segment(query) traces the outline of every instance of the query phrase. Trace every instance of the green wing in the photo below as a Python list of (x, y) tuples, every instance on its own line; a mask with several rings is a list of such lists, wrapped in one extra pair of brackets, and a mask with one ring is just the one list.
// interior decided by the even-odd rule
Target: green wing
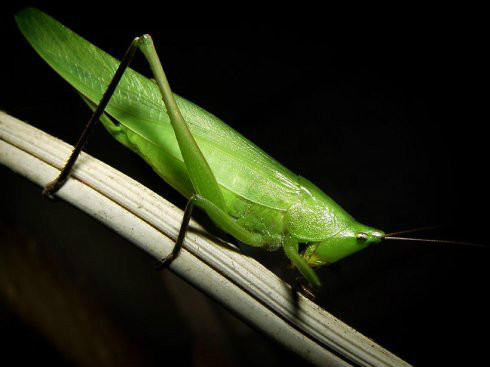
[[(234, 193), (252, 202), (275, 209), (284, 210), (296, 199), (299, 192), (297, 176), (276, 161), (248, 140), (213, 115), (181, 97), (176, 96), (177, 103), (198, 145), (210, 166), (219, 184)], [(116, 90), (105, 112), (121, 124), (112, 124), (107, 118), (103, 119), (104, 125), (119, 141), (138, 153), (170, 184), (186, 196), (190, 196), (193, 192), (176, 139), (158, 89), (155, 83), (135, 71), (128, 69)], [(16, 15), (17, 24), (28, 41), (44, 60), (88, 100), (96, 104), (100, 99), (120, 62), (96, 47), (41, 11), (28, 7)]]

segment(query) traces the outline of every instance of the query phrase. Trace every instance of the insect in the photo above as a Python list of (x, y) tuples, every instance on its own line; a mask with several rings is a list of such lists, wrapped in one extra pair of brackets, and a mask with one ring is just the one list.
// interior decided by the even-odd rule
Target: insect
[[(119, 67), (119, 62), (81, 38), (47, 15), (36, 9), (26, 9), (17, 15), (16, 20), (23, 34), (38, 53), (64, 78), (77, 89), (89, 106), (95, 111), (92, 121), (100, 119), (104, 126), (119, 142), (139, 154), (161, 177), (189, 200), (185, 212), (182, 226), (174, 251), (163, 263), (167, 263), (178, 254), (194, 206), (198, 206), (206, 212), (216, 225), (246, 244), (271, 250), (284, 249), (287, 256), (313, 288), (318, 289), (321, 283), (313, 268), (333, 263), (376, 243), (398, 237), (360, 223), (310, 181), (293, 173), (216, 117), (181, 97), (173, 96), (150, 37), (146, 36), (135, 39)], [(156, 82), (146, 78), (126, 67), (137, 48), (141, 49), (150, 63)], [(62, 174), (45, 192), (52, 194), (61, 187), (78, 155), (76, 150)]]

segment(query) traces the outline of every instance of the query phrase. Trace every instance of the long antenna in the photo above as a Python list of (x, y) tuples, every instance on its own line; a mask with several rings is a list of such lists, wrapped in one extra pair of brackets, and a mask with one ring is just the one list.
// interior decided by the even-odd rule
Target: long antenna
[(389, 233), (384, 236), (386, 237), (397, 236), (401, 234), (404, 234), (416, 232), (427, 231), (440, 228), (443, 227), (438, 225), (439, 226), (429, 226), (421, 227), (405, 230), (400, 231), (396, 232)]
[(484, 248), (489, 248), (489, 246), (481, 244), (466, 242), (457, 241), (445, 240), (432, 239), (418, 238), (403, 237), (393, 236), (390, 234), (384, 236), (385, 241), (386, 240), (398, 240), (411, 241), (424, 242), (434, 244), (451, 244), (468, 246)]

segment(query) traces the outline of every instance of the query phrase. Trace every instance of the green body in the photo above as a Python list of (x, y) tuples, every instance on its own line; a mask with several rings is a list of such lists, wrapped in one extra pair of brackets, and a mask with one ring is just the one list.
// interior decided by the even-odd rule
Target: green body
[[(381, 240), (384, 233), (356, 222), (350, 215), (312, 183), (290, 171), (215, 116), (181, 97), (175, 96), (180, 111), (215, 178), (225, 204), (217, 204), (234, 223), (253, 235), (240, 239), (248, 244), (274, 250), (286, 245), (298, 253), (298, 243), (306, 244), (305, 250), (298, 255), (304, 260), (291, 260), (315, 287), (320, 284), (305, 267), (319, 266), (334, 262)], [(157, 83), (130, 69), (125, 74), (105, 111), (113, 120), (106, 117), (100, 119), (108, 131), (120, 142), (141, 156), (167, 182), (187, 198), (196, 193), (194, 181), (188, 173), (189, 165), (184, 160)], [(114, 74), (119, 62), (77, 35), (47, 15), (35, 9), (26, 9), (15, 17), (23, 34), (42, 58), (92, 104), (97, 104)], [(216, 224), (234, 236), (235, 232), (222, 222), (220, 215), (214, 215), (203, 206)]]

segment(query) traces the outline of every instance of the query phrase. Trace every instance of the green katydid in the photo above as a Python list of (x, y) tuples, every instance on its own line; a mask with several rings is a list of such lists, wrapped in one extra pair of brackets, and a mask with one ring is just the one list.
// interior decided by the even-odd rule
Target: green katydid
[[(136, 38), (121, 63), (74, 33), (52, 18), (38, 10), (29, 8), (17, 14), (16, 19), (20, 29), (29, 42), (45, 61), (76, 89), (95, 112), (92, 121), (100, 120), (108, 131), (121, 143), (137, 153), (168, 183), (189, 200), (174, 251), (163, 263), (170, 261), (177, 253), (183, 241), (192, 210), (196, 205), (205, 211), (217, 226), (246, 244), (271, 250), (283, 248), (288, 258), (314, 288), (320, 287), (321, 283), (313, 268), (332, 263), (382, 240), (398, 238), (380, 230), (361, 224), (311, 182), (293, 173), (213, 115), (184, 99), (172, 93), (149, 35)], [(148, 79), (127, 67), (137, 47), (141, 49), (150, 64), (157, 83)], [(52, 195), (65, 181), (74, 162), (83, 146), (82, 142), (57, 180), (44, 191)], [(304, 250), (300, 250), (299, 244), (305, 244)]]

